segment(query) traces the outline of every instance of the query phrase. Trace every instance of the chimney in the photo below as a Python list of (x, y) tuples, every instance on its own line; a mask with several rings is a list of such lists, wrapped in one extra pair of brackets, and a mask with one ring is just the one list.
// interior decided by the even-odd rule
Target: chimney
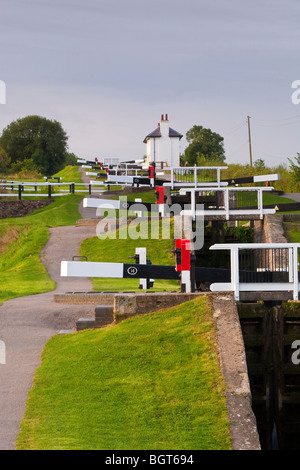
[(168, 115), (166, 114), (167, 115), (162, 114), (161, 117), (160, 129), (161, 133), (161, 137), (169, 137), (169, 128)]

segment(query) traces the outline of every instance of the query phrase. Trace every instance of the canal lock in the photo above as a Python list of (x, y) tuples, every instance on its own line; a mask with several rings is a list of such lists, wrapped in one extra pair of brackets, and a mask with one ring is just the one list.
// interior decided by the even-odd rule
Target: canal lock
[(300, 450), (300, 302), (258, 302), (254, 303), (238, 302), (237, 304), (244, 341), (249, 378), (252, 396), (252, 406), (257, 422), (257, 426), (262, 450)]
[[(257, 426), (262, 450), (300, 450), (300, 302), (268, 301), (258, 301), (256, 302), (237, 302), (237, 306), (244, 340), (247, 365), (252, 397), (252, 406), (257, 422)], [(202, 249), (197, 255), (197, 262), (198, 266), (222, 267), (230, 267), (229, 253), (210, 252), (209, 247), (214, 243), (237, 243), (254, 241), (257, 236), (252, 227), (237, 227), (217, 221), (213, 221), (205, 227), (204, 244)]]

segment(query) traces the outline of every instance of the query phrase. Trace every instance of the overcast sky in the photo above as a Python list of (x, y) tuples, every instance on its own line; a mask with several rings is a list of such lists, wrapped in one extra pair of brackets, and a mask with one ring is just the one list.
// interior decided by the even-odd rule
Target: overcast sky
[[(184, 135), (195, 124), (210, 128), (224, 137), (227, 163), (249, 163), (247, 116), (250, 115), (253, 161), (261, 157), (270, 167), (287, 161), (287, 157), (294, 158), (300, 150), (300, 104), (292, 103), (292, 82), (300, 79), (300, 0), (150, 0), (0, 0), (0, 79), (6, 83), (6, 104), (0, 104), (0, 131), (14, 120), (32, 114), (37, 114), (61, 122), (69, 137), (69, 151), (83, 158), (105, 157), (118, 157), (125, 160), (141, 158), (147, 152), (143, 138), (156, 127), (162, 114), (168, 114), (171, 127)], [(181, 152), (186, 146), (186, 141), (181, 139)]]

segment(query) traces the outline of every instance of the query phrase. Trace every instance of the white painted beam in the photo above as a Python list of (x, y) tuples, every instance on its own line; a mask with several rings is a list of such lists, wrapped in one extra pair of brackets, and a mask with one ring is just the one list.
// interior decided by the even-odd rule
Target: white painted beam
[(122, 176), (110, 175), (111, 174), (107, 175), (107, 181), (109, 182), (126, 183), (133, 184), (134, 177), (132, 176)]
[(113, 200), (97, 198), (84, 198), (83, 201), (83, 208), (99, 208), (116, 209), (120, 209), (120, 201), (118, 200)]
[(279, 181), (280, 179), (280, 174), (271, 174), (269, 175), (258, 175), (253, 177), (253, 182), (260, 182), (275, 181)]
[(124, 267), (123, 263), (111, 263), (95, 262), (65, 261), (61, 261), (61, 277), (92, 277), (115, 278), (123, 278), (123, 271)]

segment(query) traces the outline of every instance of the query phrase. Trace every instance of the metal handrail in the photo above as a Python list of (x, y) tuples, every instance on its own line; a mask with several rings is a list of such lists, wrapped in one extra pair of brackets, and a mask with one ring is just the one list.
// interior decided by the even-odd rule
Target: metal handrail
[[(294, 243), (246, 243), (242, 244), (216, 244), (211, 246), (209, 250), (230, 250), (231, 283), (219, 283), (211, 284), (210, 289), (215, 292), (220, 291), (230, 291), (234, 292), (235, 300), (240, 300), (240, 292), (269, 292), (292, 291), (294, 300), (299, 300), (299, 287), (298, 260), (298, 252), (300, 244)], [(286, 282), (283, 278), (277, 282), (240, 282), (240, 250), (268, 250), (287, 250), (287, 255), (285, 258), (285, 267), (282, 265), (279, 269), (276, 265), (267, 268), (268, 272), (276, 273), (281, 270), (288, 273)], [(257, 267), (257, 272), (261, 272), (265, 269)]]

